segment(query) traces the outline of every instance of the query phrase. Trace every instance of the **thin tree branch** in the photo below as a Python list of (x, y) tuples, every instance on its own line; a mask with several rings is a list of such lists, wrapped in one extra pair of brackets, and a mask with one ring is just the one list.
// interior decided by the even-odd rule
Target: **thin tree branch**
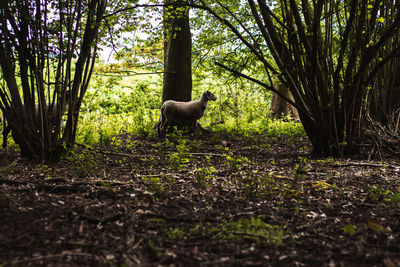
[(262, 86), (271, 91), (275, 93), (284, 99), (289, 103), (302, 112), (311, 118), (311, 114), (306, 110), (284, 95), (279, 91), (277, 90), (272, 86), (270, 86), (256, 79), (242, 73), (238, 72), (235, 70), (221, 63), (217, 62), (215, 62), (215, 64), (229, 71), (238, 76), (242, 77), (246, 79)]

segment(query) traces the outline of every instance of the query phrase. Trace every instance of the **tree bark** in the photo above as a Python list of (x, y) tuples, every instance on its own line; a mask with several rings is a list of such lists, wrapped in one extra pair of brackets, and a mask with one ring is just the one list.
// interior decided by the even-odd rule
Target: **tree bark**
[[(299, 116), (297, 111), (295, 107), (288, 102), (277, 94), (273, 92), (272, 91), (271, 105), (270, 109), (272, 113), (273, 116), (282, 118), (286, 117), (290, 115), (293, 118), (297, 120), (299, 119)], [(277, 90), (281, 92), (285, 97), (290, 99), (294, 101), (293, 97), (288, 88), (282, 84), (275, 84), (276, 90)]]
[[(171, 5), (164, 8), (164, 77), (162, 103), (167, 100), (186, 101), (191, 101), (192, 83), (191, 60), (191, 49), (192, 45), (189, 21), (189, 7), (180, 7)], [(177, 3), (178, 4), (183, 4), (187, 2), (186, 0), (165, 0), (165, 4)]]

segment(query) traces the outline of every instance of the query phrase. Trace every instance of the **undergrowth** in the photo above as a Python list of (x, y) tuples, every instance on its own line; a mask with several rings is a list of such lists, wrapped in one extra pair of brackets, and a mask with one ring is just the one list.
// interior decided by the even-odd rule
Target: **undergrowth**
[[(90, 84), (87, 94), (83, 103), (77, 138), (77, 142), (93, 145), (97, 144), (102, 145), (109, 143), (111, 136), (123, 133), (131, 133), (153, 138), (157, 137), (154, 127), (159, 119), (159, 109), (161, 104), (162, 84), (162, 76), (158, 75), (125, 77), (121, 76), (107, 76), (95, 75)], [(269, 111), (270, 99), (270, 93), (260, 88), (254, 88), (242, 81), (226, 85), (221, 82), (208, 79), (198, 80), (194, 75), (193, 99), (198, 99), (204, 91), (211, 90), (217, 97), (216, 101), (210, 102), (204, 117), (198, 120), (202, 127), (216, 132), (244, 136), (258, 135), (277, 136), (285, 135), (298, 136), (305, 136), (302, 125), (298, 122), (292, 121), (289, 117), (282, 120), (272, 118)], [(243, 90), (246, 85), (252, 90)]]
[(192, 236), (202, 236), (221, 241), (240, 239), (244, 238), (258, 242), (262, 242), (265, 241), (271, 244), (283, 245), (283, 240), (285, 236), (285, 232), (282, 226), (268, 224), (260, 217), (250, 217), (248, 218), (240, 218), (236, 220), (223, 221), (217, 225), (203, 224), (200, 223), (191, 228), (178, 227), (167, 230), (167, 234), (170, 239), (183, 239)]
[[(76, 142), (91, 145), (101, 146), (110, 144), (112, 137), (119, 134), (130, 133), (152, 138), (158, 137), (154, 128), (159, 119), (159, 109), (161, 105), (162, 91), (162, 74), (143, 76), (125, 76), (119, 75), (105, 76), (97, 72), (92, 78), (89, 87), (82, 104), (78, 126)], [(293, 121), (289, 117), (282, 120), (272, 118), (269, 110), (271, 94), (264, 89), (255, 87), (248, 82), (236, 81), (226, 84), (221, 80), (208, 78), (201, 79), (194, 75), (194, 83), (192, 95), (194, 99), (198, 99), (204, 91), (210, 90), (217, 96), (217, 100), (209, 103), (205, 115), (198, 121), (202, 127), (215, 132), (241, 136), (263, 135), (270, 136), (279, 136), (283, 135), (296, 136), (305, 136), (301, 123)], [(13, 144), (12, 138), (9, 138), (9, 143)], [(0, 142), (2, 142), (2, 136), (0, 136)]]

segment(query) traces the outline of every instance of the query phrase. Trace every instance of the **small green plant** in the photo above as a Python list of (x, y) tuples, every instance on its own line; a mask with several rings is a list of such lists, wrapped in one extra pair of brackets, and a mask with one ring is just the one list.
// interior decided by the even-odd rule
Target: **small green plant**
[(184, 235), (185, 237), (185, 233), (182, 229), (178, 228), (173, 228), (172, 230), (167, 232), (168, 237), (171, 239), (179, 239), (183, 237)]
[(356, 226), (350, 223), (351, 224), (349, 224), (343, 228), (344, 233), (346, 233), (350, 235), (351, 237), (355, 234), (356, 228)]
[(41, 164), (37, 166), (37, 171), (40, 173), (38, 174), (46, 179), (44, 180), (49, 180), (54, 178), (56, 175), (54, 171), (55, 170), (50, 169), (48, 165), (44, 164)]
[(248, 197), (262, 197), (266, 195), (270, 194), (271, 190), (270, 189), (272, 183), (271, 182), (271, 175), (265, 176), (263, 176), (259, 175), (257, 170), (253, 170), (253, 168), (249, 168), (249, 170), (246, 174), (242, 176), (241, 181), (242, 186), (241, 187), (244, 194)]
[(142, 180), (148, 184), (148, 191), (151, 192), (154, 199), (159, 199), (163, 196), (170, 191), (171, 184), (167, 177), (162, 178), (160, 177), (151, 176), (149, 177), (143, 177)]
[(283, 136), (281, 135), (290, 136), (305, 136), (304, 128), (303, 128), (301, 123), (296, 122), (292, 121), (277, 120), (273, 120), (268, 126), (269, 126), (267, 133), (270, 136)]
[(233, 171), (238, 171), (245, 167), (248, 167), (251, 163), (251, 162), (247, 157), (243, 157), (239, 155), (237, 156), (234, 155), (232, 151), (229, 150), (229, 148), (225, 148), (225, 150), (229, 153), (225, 154), (224, 154), (226, 161), (226, 165)]
[(0, 267), (4, 267), (17, 266), (19, 264), (20, 264), (18, 260), (18, 259), (19, 258), (15, 259), (9, 262), (5, 261), (0, 262)]
[(210, 167), (198, 168), (196, 170), (196, 183), (199, 185), (211, 185), (211, 182), (210, 182), (213, 178), (211, 175), (216, 172), (216, 171), (215, 167), (211, 166)]
[(163, 142), (154, 144), (153, 147), (157, 149), (158, 152), (162, 152), (167, 150), (172, 149), (176, 146), (175, 145), (172, 141), (169, 140), (171, 139), (166, 138)]
[(391, 196), (390, 196), (392, 192), (389, 190), (379, 187), (379, 185), (373, 185), (368, 189), (367, 193), (370, 199), (374, 200), (372, 201), (377, 201), (390, 200), (391, 198)]
[(395, 195), (394, 193), (392, 197), (391, 195), (390, 201), (394, 203), (400, 203), (400, 193), (396, 193)]
[(110, 187), (112, 184), (109, 182), (102, 180), (101, 180), (97, 182), (98, 184), (98, 185), (106, 187)]
[(335, 161), (335, 159), (331, 157), (327, 157), (326, 159), (320, 159), (315, 162), (321, 163), (325, 165), (331, 165), (339, 163), (338, 161)]
[(83, 178), (83, 177), (92, 176), (96, 171), (98, 164), (98, 163), (95, 157), (95, 153), (93, 151), (87, 150), (78, 151), (74, 150), (70, 150), (68, 154), (64, 155), (62, 159), (64, 161), (69, 163), (70, 169), (74, 172), (75, 176)]
[(192, 142), (183, 136), (182, 131), (175, 131), (175, 133), (171, 134), (170, 137), (174, 139), (175, 139), (175, 143), (171, 142), (172, 141), (167, 141), (165, 145), (170, 146), (174, 144), (176, 151), (177, 152), (170, 152), (168, 155), (168, 161), (169, 165), (172, 170), (177, 171), (185, 169), (187, 165), (190, 161), (192, 157), (191, 153), (189, 151), (198, 143)]
[(11, 173), (16, 170), (15, 166), (17, 165), (17, 161), (14, 161), (12, 162), (8, 165), (2, 168), (0, 168), (0, 173), (5, 174), (5, 175)]
[(235, 221), (229, 221), (221, 223), (218, 227), (212, 227), (210, 230), (210, 234), (216, 238), (226, 240), (243, 238), (256, 240), (258, 241), (262, 240), (266, 240), (270, 243), (275, 244), (282, 245), (284, 236), (285, 235), (283, 227), (269, 224), (265, 222), (259, 217), (255, 218), (241, 218)]
[(171, 152), (168, 156), (168, 161), (169, 165), (174, 171), (178, 171), (186, 168), (187, 164), (190, 162), (191, 156), (188, 147), (183, 144), (181, 144), (177, 146), (177, 148), (178, 152)]
[(308, 159), (305, 157), (298, 157), (299, 161), (299, 163), (295, 165), (293, 172), (294, 174), (294, 178), (296, 179), (303, 180), (306, 178), (306, 174), (307, 174), (309, 170), (309, 166)]
[(112, 146), (116, 148), (118, 148), (122, 145), (123, 141), (122, 139), (118, 138), (118, 136), (113, 136), (109, 139), (111, 139), (110, 141)]
[(321, 190), (332, 189), (337, 189), (336, 184), (330, 184), (326, 182), (322, 181), (314, 181), (313, 184), (314, 188)]

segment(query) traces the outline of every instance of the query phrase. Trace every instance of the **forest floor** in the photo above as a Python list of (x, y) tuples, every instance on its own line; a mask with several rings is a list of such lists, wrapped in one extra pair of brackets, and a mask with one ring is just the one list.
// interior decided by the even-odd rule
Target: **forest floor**
[(100, 148), (79, 148), (58, 163), (35, 162), (20, 158), (14, 147), (0, 152), (0, 266), (151, 266), (155, 265), (192, 266), (367, 266), (400, 266), (400, 160), (372, 161), (362, 156), (346, 159), (317, 158), (310, 156), (310, 143), (303, 137), (242, 137), (208, 133), (201, 137), (185, 139), (178, 136), (164, 141), (127, 135), (116, 136), (109, 145)]

